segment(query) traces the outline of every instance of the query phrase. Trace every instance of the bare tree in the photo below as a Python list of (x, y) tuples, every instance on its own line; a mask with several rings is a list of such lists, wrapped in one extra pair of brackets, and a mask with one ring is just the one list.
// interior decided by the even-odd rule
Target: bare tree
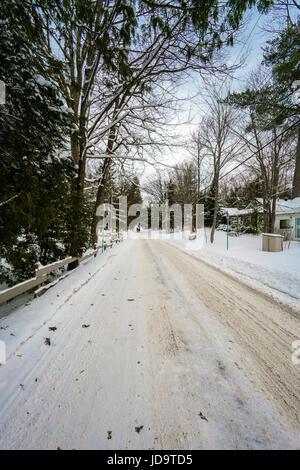
[(221, 173), (225, 166), (238, 157), (240, 153), (238, 146), (239, 141), (232, 131), (237, 122), (238, 116), (237, 112), (230, 106), (221, 101), (220, 91), (213, 85), (206, 89), (204, 99), (207, 111), (206, 116), (202, 118), (199, 128), (197, 139), (205, 151), (212, 164), (213, 177), (211, 185), (211, 193), (214, 199), (213, 215), (213, 219), (210, 237), (211, 244), (214, 242), (214, 235), (216, 227), (219, 201), (219, 184)]
[(288, 26), (295, 26), (297, 23), (297, 14), (299, 14), (300, 8), (300, 3), (295, 0), (277, 0), (270, 6), (270, 12), (268, 16), (268, 20), (265, 21), (263, 29), (268, 32), (274, 33), (278, 33), (284, 28)]
[[(71, 254), (76, 254), (81, 251), (79, 226), (81, 222), (84, 185), (88, 147), (96, 132), (99, 137), (106, 135), (110, 143), (119, 121), (123, 118), (123, 111), (137, 89), (149, 79), (194, 68), (203, 73), (227, 70), (221, 62), (216, 66), (212, 59), (215, 51), (226, 45), (232, 44), (245, 10), (251, 2), (239, 0), (234, 7), (234, 15), (232, 2), (219, 3), (212, 1), (207, 3), (205, 8), (190, 0), (170, 2), (142, 0), (134, 7), (131, 1), (107, 0), (88, 1), (84, 0), (55, 0), (53, 10), (41, 3), (40, 9), (44, 22), (44, 49), (42, 53), (53, 57), (53, 50), (59, 53), (63, 66), (58, 72), (57, 79), (68, 105), (73, 111), (77, 127), (70, 137), (71, 151), (74, 164), (78, 171), (78, 176), (74, 190), (74, 215)], [(90, 108), (96, 77), (108, 71), (117, 71), (119, 80), (110, 97), (103, 105), (99, 113), (90, 121)], [(109, 124), (99, 133), (99, 127), (109, 114)], [(268, 0), (259, 2), (263, 9), (268, 5)]]
[[(270, 130), (262, 130), (259, 126), (254, 108), (248, 110), (250, 123), (247, 135), (244, 128), (240, 133), (235, 128), (235, 133), (241, 137), (241, 141), (245, 142), (248, 150), (253, 153), (253, 158), (244, 165), (253, 171), (261, 183), (262, 187), (263, 203), (264, 231), (273, 233), (274, 231), (276, 212), (276, 202), (279, 196), (291, 188), (291, 183), (287, 181), (286, 176), (288, 174), (291, 181), (292, 176), (294, 148), (295, 145), (293, 137), (294, 131), (282, 133), (288, 127), (288, 123), (281, 127), (274, 122)], [(266, 145), (269, 141), (270, 145)]]
[(229, 100), (233, 104), (242, 109), (244, 120), (232, 130), (241, 139), (247, 152), (253, 153), (253, 157), (244, 165), (254, 171), (261, 181), (263, 196), (264, 230), (273, 234), (274, 230), (276, 211), (276, 201), (281, 192), (286, 192), (285, 175), (293, 166), (295, 150), (295, 129), (290, 127), (292, 121), (292, 117), (286, 120), (282, 124), (280, 117), (280, 108), (275, 97), (265, 91), (262, 85), (265, 81), (265, 76), (260, 69), (250, 76), (249, 83), (249, 87), (246, 92), (239, 94), (233, 94)]
[[(101, 176), (98, 182), (98, 188), (94, 211), (94, 216), (91, 233), (92, 241), (96, 244), (97, 236), (96, 231), (97, 221), (96, 211), (98, 206), (103, 200), (106, 182), (106, 178), (112, 165), (117, 161), (123, 172), (127, 162), (137, 162), (155, 166), (158, 164), (163, 165), (162, 149), (176, 145), (176, 136), (171, 136), (168, 129), (169, 113), (175, 110), (174, 97), (170, 95), (170, 90), (166, 84), (158, 84), (149, 79), (147, 83), (147, 88), (133, 90), (130, 97), (120, 110), (119, 100), (115, 102), (114, 111), (103, 117), (102, 123), (99, 121), (89, 142), (87, 153), (89, 161), (101, 161)], [(91, 124), (94, 116), (98, 117), (99, 111), (105, 98), (100, 93), (96, 93), (91, 112)], [(98, 86), (101, 90), (101, 81)], [(161, 154), (161, 159), (156, 158)]]

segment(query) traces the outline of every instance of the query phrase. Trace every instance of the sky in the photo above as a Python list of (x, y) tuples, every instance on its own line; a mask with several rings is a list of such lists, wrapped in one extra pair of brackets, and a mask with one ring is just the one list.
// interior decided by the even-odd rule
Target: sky
[[(245, 57), (245, 62), (243, 66), (235, 72), (235, 79), (230, 80), (230, 84), (231, 90), (239, 91), (245, 87), (247, 79), (251, 70), (260, 65), (263, 58), (263, 53), (262, 48), (265, 44), (267, 40), (271, 38), (271, 34), (262, 29), (266, 23), (268, 16), (259, 14), (255, 9), (248, 12), (246, 24), (243, 31), (239, 36), (238, 41), (228, 52), (227, 64), (238, 64), (242, 57)], [(185, 100), (181, 102), (181, 111), (174, 117), (173, 124), (176, 123), (176, 126), (172, 126), (172, 131), (186, 139), (196, 130), (202, 116), (205, 112), (205, 108), (199, 106), (199, 98), (195, 97), (197, 91), (202, 87), (197, 74), (192, 74), (189, 79), (183, 82), (178, 86), (176, 94)], [(163, 158), (163, 163), (172, 166), (178, 162), (191, 157), (188, 152), (181, 148), (173, 148), (169, 151), (165, 150)], [(151, 166), (147, 166), (143, 168), (137, 168), (142, 186), (145, 184), (149, 177), (155, 175), (156, 170)], [(163, 166), (157, 165), (156, 169), (163, 170)], [(161, 155), (159, 159), (161, 162)]]

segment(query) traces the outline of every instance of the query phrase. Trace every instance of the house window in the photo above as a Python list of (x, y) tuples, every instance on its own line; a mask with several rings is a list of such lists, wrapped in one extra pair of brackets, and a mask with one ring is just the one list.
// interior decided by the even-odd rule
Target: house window
[(280, 229), (285, 229), (290, 228), (290, 220), (288, 219), (281, 219), (280, 222)]
[(295, 225), (296, 232), (295, 237), (298, 239), (300, 239), (300, 218), (296, 218), (296, 227)]

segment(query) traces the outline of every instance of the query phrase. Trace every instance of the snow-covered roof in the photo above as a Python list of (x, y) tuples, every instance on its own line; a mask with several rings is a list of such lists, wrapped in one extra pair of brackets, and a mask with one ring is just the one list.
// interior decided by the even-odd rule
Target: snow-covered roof
[[(278, 199), (276, 205), (276, 215), (291, 214), (300, 214), (300, 196), (291, 200)], [(238, 216), (250, 214), (254, 212), (262, 212), (262, 208), (251, 208), (239, 210), (239, 209), (232, 207), (222, 207), (221, 210), (225, 215), (227, 211), (230, 216)], [(256, 198), (256, 201), (263, 207), (263, 198)]]
[(297, 197), (292, 200), (286, 201), (281, 199), (277, 201), (277, 206), (276, 213), (279, 214), (284, 214), (286, 213), (291, 214), (300, 213), (300, 197)]
[[(283, 214), (300, 214), (300, 197), (298, 197), (291, 200), (278, 199), (276, 205), (276, 214), (280, 215)], [(261, 198), (257, 198), (257, 201), (261, 204), (263, 204), (263, 199)]]
[(253, 211), (253, 209), (244, 209), (240, 210), (236, 208), (234, 208), (222, 207), (221, 210), (224, 214), (228, 213), (229, 216), (238, 216), (242, 215), (251, 214)]

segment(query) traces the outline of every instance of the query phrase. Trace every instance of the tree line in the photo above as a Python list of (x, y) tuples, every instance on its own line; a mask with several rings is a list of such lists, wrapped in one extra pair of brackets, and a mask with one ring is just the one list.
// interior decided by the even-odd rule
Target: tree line
[(265, 13), (272, 4), (270, 0), (236, 0), (219, 1), (176, 0), (172, 2), (144, 0), (2, 0), (0, 15), (0, 78), (6, 85), (6, 103), (0, 106), (0, 134), (1, 168), (0, 195), (1, 279), (10, 283), (26, 278), (33, 273), (35, 262), (47, 263), (68, 255), (77, 256), (97, 241), (97, 223), (96, 208), (107, 196), (116, 166), (125, 179), (129, 161), (144, 160), (145, 150), (161, 143), (158, 138), (165, 122), (165, 114), (172, 105), (166, 91), (186, 72), (194, 70), (201, 76), (226, 73), (230, 68), (223, 63), (220, 51), (232, 45), (247, 9), (256, 6), (260, 13)]
[[(163, 202), (170, 187), (174, 202), (185, 203), (203, 203), (205, 207), (205, 223), (213, 228), (210, 233), (210, 241), (214, 242), (214, 233), (220, 213), (220, 207), (236, 207), (243, 210), (257, 198), (262, 198), (263, 220), (263, 231), (273, 234), (275, 226), (276, 202), (278, 198), (293, 198), (300, 197), (300, 127), (299, 104), (293, 98), (293, 85), (299, 78), (300, 57), (299, 52), (300, 26), (299, 19), (292, 20), (291, 15), (286, 15), (284, 25), (264, 47), (262, 64), (250, 72), (246, 89), (239, 92), (231, 92), (227, 82), (223, 87), (214, 80), (201, 88), (201, 104), (205, 106), (205, 111), (197, 129), (185, 145), (190, 156), (184, 162), (148, 181), (147, 188), (157, 201)], [(276, 12), (289, 4), (284, 1), (274, 7)], [(294, 5), (299, 10), (300, 6)]]

